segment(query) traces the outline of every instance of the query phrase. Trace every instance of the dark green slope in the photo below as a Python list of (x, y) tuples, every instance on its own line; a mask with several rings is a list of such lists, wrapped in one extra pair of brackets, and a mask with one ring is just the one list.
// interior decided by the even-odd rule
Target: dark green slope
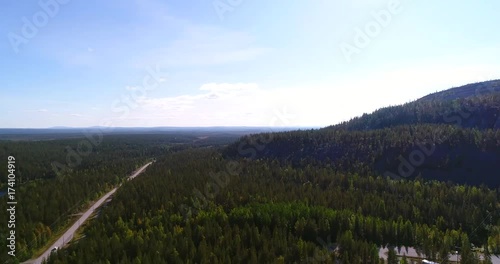
[(500, 80), (492, 80), (488, 81), (469, 84), (462, 86), (431, 94), (419, 99), (419, 101), (446, 100), (451, 100), (463, 98), (474, 97), (493, 93), (500, 92)]
[(492, 129), (496, 129), (500, 128), (500, 80), (468, 85), (432, 94), (412, 102), (397, 106), (388, 107), (382, 108), (370, 114), (366, 114), (360, 117), (356, 117), (347, 122), (325, 128), (326, 129), (367, 130), (374, 129), (378, 129), (402, 125), (419, 124), (427, 123), (432, 124), (445, 124), (458, 125), (465, 128)]
[[(404, 105), (385, 108), (342, 124), (318, 130), (288, 132), (247, 136), (227, 148), (224, 153), (229, 157), (236, 158), (240, 157), (270, 159), (300, 167), (315, 164), (335, 168), (336, 170), (366, 175), (373, 174), (390, 176), (397, 179), (404, 178), (412, 179), (418, 176), (428, 179), (449, 180), (460, 183), (477, 184), (483, 183), (495, 188), (500, 184), (498, 172), (500, 161), (500, 124), (498, 116), (500, 112), (500, 94), (494, 90), (475, 95), (470, 90), (485, 86), (475, 84), (452, 89), (426, 97)], [(487, 84), (498, 84), (498, 80)]]

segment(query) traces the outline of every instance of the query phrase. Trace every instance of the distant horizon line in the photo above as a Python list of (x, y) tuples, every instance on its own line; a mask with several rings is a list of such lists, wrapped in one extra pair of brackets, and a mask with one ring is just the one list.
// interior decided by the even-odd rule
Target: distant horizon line
[(107, 129), (144, 129), (167, 128), (322, 128), (326, 126), (149, 126), (92, 126), (82, 127), (60, 126), (54, 126), (52, 127), (38, 127), (40, 128), (34, 127), (0, 127), (0, 130), (16, 130), (14, 129), (23, 130), (34, 130), (53, 129), (57, 130), (72, 129), (98, 129), (102, 128)]

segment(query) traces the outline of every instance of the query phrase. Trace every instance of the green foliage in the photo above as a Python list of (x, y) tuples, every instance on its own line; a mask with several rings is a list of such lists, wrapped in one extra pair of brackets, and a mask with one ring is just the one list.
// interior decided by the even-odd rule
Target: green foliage
[[(0, 141), (0, 157), (6, 157), (12, 154), (16, 159), (16, 201), (20, 204), (16, 208), (16, 231), (17, 253), (18, 259), (23, 260), (28, 259), (38, 249), (46, 245), (50, 238), (71, 220), (75, 218), (74, 214), (79, 212), (92, 201), (123, 181), (126, 176), (152, 158), (174, 150), (166, 150), (165, 146), (176, 139), (167, 136), (157, 135), (134, 135), (124, 136), (104, 136), (101, 142), (84, 151), (80, 148), (84, 142), (90, 142), (85, 138), (42, 141)], [(0, 164), (0, 178), (4, 183), (7, 176), (6, 161)], [(50, 165), (54, 162), (58, 162), (67, 168), (57, 173)], [(6, 196), (0, 198), (0, 209), (2, 213), (6, 211)], [(6, 248), (6, 239), (0, 239), (0, 246), (3, 253)], [(8, 214), (0, 214), (0, 222), (7, 223)], [(7, 225), (0, 225), (0, 234), (7, 234)], [(70, 148), (77, 153), (87, 153), (84, 155), (72, 156)], [(0, 262), (6, 255), (1, 253)], [(70, 162), (66, 161), (71, 156)], [(75, 162), (76, 158), (81, 162)]]
[[(226, 157), (235, 159), (239, 157), (241, 152), (245, 158), (276, 160), (282, 164), (301, 168), (309, 166), (333, 168), (340, 172), (363, 175), (379, 175), (390, 176), (395, 179), (415, 179), (419, 175), (425, 179), (433, 179), (479, 185), (483, 183), (494, 188), (498, 185), (496, 157), (500, 157), (500, 129), (490, 130), (460, 129), (450, 125), (438, 125), (420, 124), (422, 125), (401, 126), (377, 130), (361, 131), (333, 130), (314, 130), (283, 132), (270, 135), (263, 134), (244, 137), (227, 147), (223, 153)], [(273, 138), (261, 151), (252, 151), (262, 138)]]
[[(427, 258), (445, 263), (451, 249), (460, 248), (463, 263), (479, 263), (471, 243), (483, 246), (487, 252), (500, 253), (499, 205), (497, 159), (500, 155), (500, 135), (498, 118), (500, 98), (498, 82), (488, 82), (487, 92), (480, 92), (484, 84), (474, 84), (431, 95), (408, 104), (380, 109), (373, 113), (324, 129), (261, 134), (246, 136), (220, 150), (234, 135), (214, 136), (207, 140), (196, 133), (159, 135), (123, 135), (105, 136), (100, 144), (90, 147), (80, 160), (72, 156), (72, 150), (82, 151), (81, 139), (22, 142), (0, 142), (0, 155), (15, 155), (18, 161), (19, 202), (24, 205), (18, 212), (19, 233), (18, 248), (21, 260), (28, 258), (36, 248), (43, 246), (63, 225), (72, 213), (110, 188), (124, 182), (110, 203), (85, 230), (85, 237), (49, 258), (49, 263), (336, 263), (383, 263), (378, 254), (379, 247), (389, 247), (388, 263), (399, 263), (394, 247), (410, 246), (423, 253)], [(152, 157), (158, 160), (145, 175), (131, 182), (124, 181), (124, 176)], [(0, 172), (0, 182), (6, 182), (5, 166)], [(58, 172), (54, 172), (53, 161), (59, 161)], [(5, 203), (0, 203), (0, 210), (5, 211)], [(3, 239), (0, 247), (7, 248)]]
[(382, 108), (370, 114), (364, 114), (363, 116), (354, 118), (349, 121), (325, 128), (326, 129), (343, 129), (352, 131), (359, 130), (370, 130), (381, 129), (405, 125), (426, 124), (443, 124), (456, 125), (463, 128), (467, 128), (488, 129), (499, 128), (498, 119), (498, 113), (500, 109), (500, 81), (496, 81), (493, 88), (484, 90), (481, 86), (475, 91), (467, 91), (465, 96), (456, 95), (434, 96), (425, 97), (415, 101), (401, 105)]
[[(498, 214), (491, 214), (498, 203), (496, 192), (485, 187), (480, 188), (447, 183), (419, 181), (395, 181), (380, 177), (363, 177), (338, 172), (332, 168), (317, 167), (293, 168), (274, 161), (257, 160), (250, 162), (243, 160), (236, 161), (238, 174), (228, 174), (224, 185), (213, 176), (225, 170), (228, 162), (215, 150), (201, 149), (183, 151), (160, 158), (145, 175), (120, 188), (111, 202), (85, 231), (86, 237), (48, 261), (77, 262), (80, 256), (85, 256), (85, 261), (95, 263), (106, 260), (112, 263), (140, 261), (144, 263), (176, 263), (229, 262), (233, 263), (316, 262), (332, 263), (336, 260), (346, 263), (378, 262), (378, 247), (390, 245), (414, 246), (435, 260), (441, 252), (449, 252), (453, 246), (463, 246), (469, 236), (484, 242), (489, 235), (482, 222), (487, 217), (493, 221), (499, 220)], [(181, 208), (191, 208), (191, 214), (185, 214)], [(219, 185), (216, 192), (206, 186)]]

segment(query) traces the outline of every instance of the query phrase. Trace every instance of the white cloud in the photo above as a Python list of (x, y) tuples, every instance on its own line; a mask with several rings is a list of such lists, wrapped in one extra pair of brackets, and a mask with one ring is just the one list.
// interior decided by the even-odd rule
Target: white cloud
[(203, 84), (200, 88), (201, 91), (208, 91), (212, 92), (225, 93), (237, 91), (250, 90), (256, 90), (258, 89), (258, 85), (254, 83), (238, 83), (234, 84), (228, 83), (223, 83), (219, 84), (215, 83), (206, 83), (208, 84)]
[[(435, 65), (426, 67), (386, 71), (382, 74), (373, 74), (362, 79), (338, 81), (327, 83), (312, 83), (308, 86), (303, 85), (280, 87), (263, 87), (256, 83), (210, 83), (202, 84), (198, 92), (184, 95), (158, 98), (144, 97), (137, 100), (140, 107), (130, 112), (130, 116), (122, 121), (123, 125), (152, 126), (266, 126), (270, 125), (281, 126), (328, 126), (375, 110), (382, 107), (399, 104), (417, 99), (429, 93), (469, 83), (491, 79), (498, 78), (499, 68), (494, 66), (456, 67), (441, 65)], [(286, 122), (277, 122), (280, 115), (276, 113), (287, 112), (287, 116), (294, 116)]]
[[(314, 89), (281, 88), (269, 90), (263, 89), (254, 83), (208, 83), (201, 85), (198, 93), (172, 97), (154, 98), (139, 98), (138, 103), (140, 108), (133, 110), (126, 119), (117, 121), (117, 123), (140, 122), (137, 126), (145, 125), (164, 126), (312, 126), (320, 120), (327, 121), (332, 120), (333, 116), (323, 106), (329, 103), (324, 94), (325, 90), (316, 89), (316, 93), (311, 93)], [(286, 123), (283, 119), (284, 115), (288, 118)], [(323, 116), (327, 112), (330, 118)]]

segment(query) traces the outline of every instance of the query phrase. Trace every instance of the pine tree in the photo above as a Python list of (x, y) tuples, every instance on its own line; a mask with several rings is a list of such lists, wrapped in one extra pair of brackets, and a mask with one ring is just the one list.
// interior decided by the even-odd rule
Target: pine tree
[(407, 259), (406, 256), (407, 255), (403, 255), (401, 262), (401, 264), (409, 264)]
[(396, 254), (396, 252), (393, 247), (390, 247), (388, 250), (388, 254), (387, 263), (390, 264), (398, 264), (398, 258)]

